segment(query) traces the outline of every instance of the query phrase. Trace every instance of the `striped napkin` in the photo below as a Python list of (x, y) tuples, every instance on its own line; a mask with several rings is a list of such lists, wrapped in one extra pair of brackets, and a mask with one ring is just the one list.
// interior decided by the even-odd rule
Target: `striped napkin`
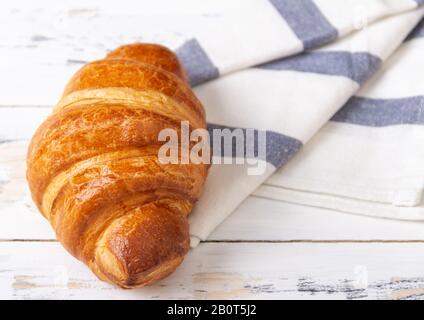
[[(234, 164), (213, 165), (202, 196), (190, 217), (191, 245), (196, 246), (248, 196), (254, 192), (261, 196), (356, 213), (406, 219), (420, 219), (424, 217), (420, 204), (424, 180), (424, 170), (418, 166), (424, 149), (419, 146), (424, 137), (424, 128), (418, 125), (424, 120), (423, 83), (420, 77), (424, 68), (424, 41), (420, 40), (423, 25), (411, 33), (423, 17), (422, 0), (352, 0), (348, 1), (326, 0), (242, 0), (222, 2), (219, 14), (212, 14), (197, 25), (190, 38), (181, 43), (176, 52), (188, 71), (190, 81), (205, 107), (210, 130), (227, 128), (231, 130), (239, 129), (245, 137), (250, 128), (266, 136), (266, 158), (250, 159), (225, 159)], [(247, 174), (254, 164), (262, 169), (261, 174)], [(214, 159), (223, 161), (224, 156), (214, 154)], [(235, 160), (247, 160), (238, 165)]]
[(424, 185), (424, 169), (423, 165), (424, 153), (424, 114), (424, 20), (417, 27), (400, 47), (377, 72), (331, 119), (298, 154), (295, 161), (280, 169), (257, 190), (255, 194), (275, 199), (328, 208), (353, 213), (399, 219), (424, 220), (424, 204), (422, 200)]

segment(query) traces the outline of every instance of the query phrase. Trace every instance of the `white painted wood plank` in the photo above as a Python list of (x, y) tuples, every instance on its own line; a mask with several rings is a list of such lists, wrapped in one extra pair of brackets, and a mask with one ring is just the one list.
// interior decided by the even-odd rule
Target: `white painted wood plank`
[[(250, 197), (225, 221), (218, 228), (210, 237), (211, 240), (362, 240), (399, 240), (424, 239), (424, 222), (396, 221), (351, 215), (318, 208), (308, 207), (254, 197)], [(16, 142), (7, 142), (0, 144), (0, 217), (2, 222), (0, 226), (0, 239), (54, 239), (54, 234), (47, 222), (38, 212), (31, 200), (25, 177), (25, 158), (28, 141), (18, 141)]]
[[(21, 107), (16, 106), (10, 107), (0, 106), (0, 142), (15, 140), (30, 140), (32, 136), (38, 127), (50, 113), (52, 108), (43, 106)], [(7, 154), (0, 153), (1, 157), (7, 156)]]
[(218, 4), (214, 1), (183, 0), (177, 7), (168, 0), (142, 1), (122, 0), (118, 2), (98, 0), (87, 1), (77, 0), (70, 2), (51, 0), (34, 1), (26, 0), (1, 2), (0, 19), (2, 25), (8, 27), (0, 29), (0, 56), (8, 58), (0, 60), (0, 86), (2, 90), (0, 105), (11, 104), (55, 104), (70, 76), (85, 62), (103, 58), (107, 52), (121, 45), (134, 42), (159, 42), (173, 48), (177, 46), (193, 34), (193, 26), (206, 22), (228, 7), (223, 0)]
[(288, 299), (417, 299), (424, 298), (424, 246), (420, 244), (283, 244), (202, 243), (197, 249), (191, 251), (186, 259), (174, 274), (150, 287), (134, 290), (122, 290), (97, 280), (82, 263), (75, 260), (56, 243), (0, 242), (0, 298), (29, 299), (165, 299), (169, 298), (178, 299), (230, 299), (234, 298), (247, 299), (283, 298)]

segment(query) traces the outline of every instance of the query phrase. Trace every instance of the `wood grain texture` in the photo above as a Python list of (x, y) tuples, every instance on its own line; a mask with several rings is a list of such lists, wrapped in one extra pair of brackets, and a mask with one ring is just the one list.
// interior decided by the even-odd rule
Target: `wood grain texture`
[(80, 263), (71, 257), (56, 243), (21, 243), (0, 243), (0, 298), (31, 299), (35, 298), (84, 299), (96, 297), (98, 299), (237, 299), (295, 298), (310, 299), (422, 299), (424, 294), (424, 278), (422, 274), (422, 265), (424, 261), (424, 246), (419, 244), (252, 244), (204, 243), (190, 253), (176, 273), (154, 285), (135, 290), (121, 290), (99, 281)]
[[(172, 6), (169, 1), (138, 1), (124, 0), (119, 3), (106, 3), (100, 0), (86, 1), (78, 0), (67, 3), (59, 3), (54, 0), (44, 0), (36, 4), (28, 0), (7, 1), (1, 4), (0, 21), (9, 27), (0, 29), (0, 56), (9, 58), (0, 60), (0, 85), (3, 89), (0, 104), (25, 104), (29, 105), (44, 104), (54, 105), (58, 100), (65, 84), (72, 74), (84, 64), (99, 58), (120, 45), (136, 42), (158, 42), (172, 48), (176, 47), (193, 34), (193, 24), (207, 22), (219, 13), (219, 8), (225, 8), (212, 1), (203, 4), (195, 0), (186, 0), (180, 5), (189, 7), (193, 14), (181, 15), (180, 6)], [(161, 22), (157, 15), (166, 16), (167, 23)], [(25, 94), (21, 93), (24, 87)]]

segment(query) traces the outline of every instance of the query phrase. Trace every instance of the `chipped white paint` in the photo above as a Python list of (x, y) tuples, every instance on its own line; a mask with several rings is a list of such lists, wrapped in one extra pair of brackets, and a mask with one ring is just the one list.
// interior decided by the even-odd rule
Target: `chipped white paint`
[[(109, 299), (253, 299), (277, 298), (332, 299), (421, 299), (424, 294), (424, 278), (422, 274), (422, 266), (424, 262), (424, 246), (420, 244), (311, 244), (281, 243), (277, 244), (239, 243), (202, 243), (199, 248), (191, 252), (176, 273), (152, 286), (135, 290), (122, 290), (97, 280), (86, 268), (63, 250), (58, 243), (16, 242), (12, 243), (0, 243), (0, 298), (33, 299), (57, 298), (84, 299), (88, 298)], [(357, 265), (366, 268), (368, 285), (363, 287), (355, 286), (358, 276)]]
[[(139, 1), (126, 5), (127, 0), (116, 2), (78, 0), (64, 4), (53, 0), (34, 1), (17, 0), (0, 3), (0, 21), (9, 27), (0, 29), (0, 55), (8, 58), (0, 60), (0, 214), (0, 298), (27, 299), (91, 299), (164, 299), (168, 298), (189, 299), (314, 298), (367, 299), (424, 299), (424, 223), (374, 219), (251, 197), (244, 202), (210, 237), (211, 243), (203, 243), (191, 253), (175, 274), (151, 287), (138, 290), (120, 290), (96, 279), (85, 266), (70, 256), (54, 239), (54, 232), (33, 206), (25, 180), (25, 155), (28, 142), (37, 126), (48, 114), (52, 105), (56, 102), (67, 80), (84, 62), (102, 57), (108, 50), (127, 42), (159, 40), (174, 48), (189, 34), (195, 19), (210, 19), (219, 14), (216, 10), (221, 6), (209, 7), (210, 1), (185, 0), (194, 14), (182, 17), (178, 14), (179, 6), (167, 6), (164, 1)], [(144, 14), (146, 5), (151, 9), (162, 13), (169, 23), (163, 24), (154, 17)], [(179, 33), (168, 26), (178, 26)], [(231, 241), (250, 241), (247, 243), (231, 243)], [(414, 244), (408, 240), (421, 240)], [(257, 241), (273, 241), (264, 244)]]

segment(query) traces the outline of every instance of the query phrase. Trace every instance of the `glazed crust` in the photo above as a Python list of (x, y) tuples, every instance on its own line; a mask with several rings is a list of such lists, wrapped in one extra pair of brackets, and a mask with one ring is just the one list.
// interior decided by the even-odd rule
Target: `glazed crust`
[(164, 142), (158, 140), (159, 131), (170, 127), (180, 134), (180, 121), (188, 121), (191, 129), (206, 128), (205, 114), (202, 106), (189, 87), (185, 73), (176, 56), (165, 47), (152, 44), (132, 44), (115, 49), (104, 59), (87, 64), (74, 75), (66, 87), (63, 95), (53, 112), (37, 130), (29, 147), (27, 159), (27, 177), (34, 202), (53, 227), (59, 240), (70, 253), (87, 264), (99, 278), (125, 288), (140, 287), (158, 280), (171, 273), (181, 263), (189, 248), (188, 215), (200, 195), (208, 170), (208, 164), (163, 164), (158, 159), (158, 150)]

